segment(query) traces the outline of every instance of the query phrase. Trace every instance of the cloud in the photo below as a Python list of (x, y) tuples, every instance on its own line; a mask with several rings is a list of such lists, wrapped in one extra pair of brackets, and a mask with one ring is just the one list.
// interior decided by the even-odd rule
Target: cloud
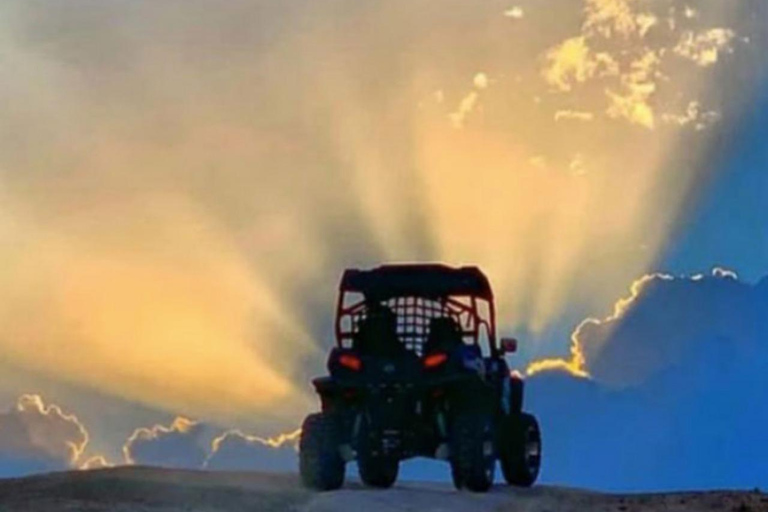
[[(697, 1), (695, 18), (683, 16), (684, 2), (559, 2), (552, 6), (526, 2), (523, 22), (502, 18), (499, 3), (425, 2), (416, 18), (410, 1), (374, 2), (233, 2), (210, 11), (196, 2), (54, 2), (0, 1), (1, 103), (8, 106), (0, 121), (0, 361), (18, 374), (210, 423), (267, 431), (294, 424), (314, 403), (306, 376), (321, 371), (332, 336), (332, 289), (345, 266), (369, 267), (384, 261), (436, 260), (481, 266), (490, 276), (503, 315), (501, 329), (519, 329), (540, 336), (611, 301), (633, 277), (647, 272), (658, 258), (693, 192), (706, 176), (697, 163), (751, 95), (744, 79), (760, 62), (739, 43), (750, 34), (748, 18), (730, 2)], [(734, 31), (733, 54), (718, 49), (717, 62), (704, 68), (673, 51), (687, 30), (697, 36), (715, 27)], [(695, 131), (696, 122), (666, 122), (663, 114), (684, 116), (693, 100), (702, 112), (717, 112), (723, 122), (684, 141), (671, 131)], [(555, 120), (557, 111), (593, 112), (594, 120), (577, 125)], [(693, 56), (708, 49), (707, 38), (690, 50)]]
[(155, 425), (148, 428), (144, 427), (136, 429), (126, 442), (123, 448), (125, 462), (129, 464), (148, 465), (167, 467), (190, 468), (201, 468), (207, 456), (207, 441), (205, 437), (205, 426), (201, 423), (182, 417), (177, 417), (169, 426)]
[(640, 383), (669, 368), (686, 360), (701, 347), (720, 346), (737, 354), (742, 354), (761, 347), (768, 325), (764, 312), (768, 302), (768, 296), (763, 289), (738, 281), (732, 272), (717, 268), (710, 275), (699, 278), (679, 278), (663, 275), (650, 276), (634, 283), (632, 297), (618, 303), (614, 315), (606, 321), (592, 321), (584, 324), (576, 335), (579, 345), (583, 347), (590, 372), (594, 378), (608, 384), (621, 386)]
[(457, 109), (449, 115), (450, 120), (455, 128), (462, 128), (466, 122), (466, 118), (475, 110), (479, 97), (478, 91), (470, 91), (467, 95), (463, 97), (459, 104)]
[(582, 176), (586, 175), (588, 171), (583, 154), (577, 152), (572, 158), (569, 164), (569, 169), (571, 173), (575, 176)]
[(488, 88), (490, 81), (488, 77), (485, 73), (479, 72), (473, 76), (473, 89), (462, 98), (458, 105), (457, 109), (448, 116), (454, 128), (458, 129), (463, 128), (469, 115), (476, 110), (480, 97), (480, 92)]
[(479, 72), (474, 76), (473, 81), (474, 86), (479, 90), (482, 90), (488, 88), (490, 81), (488, 77), (485, 73)]
[(555, 121), (567, 120), (586, 121), (592, 121), (594, 118), (594, 114), (590, 112), (579, 111), (571, 110), (557, 110), (554, 117)]
[(691, 101), (686, 108), (684, 112), (679, 114), (668, 113), (662, 114), (662, 120), (666, 123), (675, 124), (679, 126), (694, 125), (696, 130), (702, 130), (707, 128), (719, 119), (720, 115), (714, 111), (703, 111), (698, 101)]
[(237, 430), (230, 430), (213, 439), (211, 450), (204, 466), (209, 469), (222, 470), (253, 470), (287, 472), (296, 472), (298, 465), (297, 453), (298, 447), (298, 442), (301, 431), (297, 430), (271, 438), (265, 438), (245, 434)]
[[(115, 199), (101, 206), (103, 216), (84, 223), (73, 219), (42, 229), (24, 215), (17, 216), (9, 238), (16, 241), (15, 249), (7, 249), (4, 255), (14, 261), (15, 272), (4, 275), (0, 301), (2, 339), (0, 347), (11, 364), (78, 383), (89, 385), (127, 399), (180, 411), (234, 417), (246, 410), (263, 409), (279, 400), (299, 404), (302, 397), (286, 374), (293, 361), (276, 356), (280, 353), (309, 354), (311, 337), (291, 321), (274, 293), (251, 271), (249, 264), (208, 216), (189, 202), (161, 194), (147, 201), (139, 214), (132, 199)], [(253, 339), (270, 339), (288, 337), (283, 345), (258, 350)], [(267, 363), (264, 354), (274, 354), (277, 363)], [(39, 322), (20, 320), (34, 314)], [(115, 239), (107, 233), (113, 231), (123, 233)], [(26, 250), (38, 256), (23, 258)], [(279, 414), (281, 409), (273, 406), (272, 413)]]
[(522, 7), (518, 6), (513, 6), (503, 12), (504, 16), (515, 19), (522, 19), (525, 13)]
[(17, 403), (6, 412), (0, 414), (0, 474), (7, 476), (43, 471), (60, 470), (76, 467), (81, 459), (89, 439), (87, 430), (75, 415), (66, 413), (58, 405), (46, 404), (39, 395), (27, 394), (19, 397)]
[(566, 359), (562, 358), (547, 358), (534, 361), (527, 366), (525, 374), (531, 376), (535, 375), (541, 372), (555, 371), (564, 372), (578, 378), (589, 378), (589, 373), (586, 367), (586, 362), (581, 345), (574, 337), (570, 347), (570, 358)]
[(113, 467), (116, 465), (108, 461), (106, 457), (100, 455), (96, 455), (89, 458), (84, 461), (79, 465), (79, 469), (84, 470), (102, 469), (105, 468)]
[(585, 36), (569, 38), (548, 51), (546, 57), (548, 63), (544, 71), (544, 76), (547, 82), (562, 91), (571, 91), (576, 84), (585, 82), (595, 76), (609, 76), (618, 74), (617, 63), (610, 54), (603, 52), (593, 53), (589, 47)]
[[(681, 28), (681, 18), (690, 26), (694, 16), (689, 8), (669, 10), (667, 2), (648, 2), (641, 4), (627, 0), (585, 0), (584, 16), (579, 34), (566, 39), (549, 50), (543, 74), (547, 81), (562, 93), (568, 93), (591, 82), (601, 82), (604, 86), (605, 112), (610, 118), (621, 119), (648, 129), (654, 129), (657, 125), (656, 118), (674, 115), (664, 111), (657, 113), (670, 100), (658, 101), (662, 89), (671, 87), (670, 75), (679, 74), (680, 66), (675, 57), (692, 61), (702, 68), (716, 64), (722, 54), (733, 52), (734, 29), (723, 27), (711, 27)], [(700, 103), (696, 97), (685, 98), (689, 103)], [(669, 19), (666, 25), (659, 24), (662, 17)], [(689, 123), (676, 123), (681, 127)]]
[(760, 405), (768, 389), (766, 341), (768, 337), (768, 278), (754, 286), (741, 281), (730, 271), (716, 268), (711, 274), (677, 278), (658, 273), (635, 282), (631, 296), (618, 302), (610, 319), (587, 321), (574, 332), (574, 346), (582, 347), (591, 376), (577, 380), (564, 370), (569, 360), (527, 378), (527, 407), (540, 417), (547, 449), (544, 477), (547, 482), (560, 482), (600, 489), (624, 490), (744, 487), (765, 486), (768, 473), (768, 446), (763, 442), (768, 410)]
[[(193, 469), (230, 470), (254, 470), (296, 472), (299, 429), (270, 437), (247, 434), (238, 429), (221, 431), (216, 427), (179, 416), (167, 425), (159, 424), (135, 429), (122, 446), (123, 460), (116, 464), (144, 465)], [(45, 403), (39, 395), (26, 394), (19, 397), (16, 404), (0, 416), (0, 477), (12, 477), (41, 472), (74, 469), (89, 470), (116, 466), (105, 455), (89, 453), (89, 432), (77, 416), (64, 412), (59, 406)]]
[(732, 42), (736, 34), (733, 30), (722, 28), (713, 28), (702, 32), (696, 33), (692, 31), (687, 31), (681, 34), (680, 39), (673, 51), (678, 55), (694, 62), (698, 65), (704, 67), (710, 66), (717, 63), (722, 53), (732, 52)]
[[(123, 448), (125, 463), (132, 464), (195, 469), (234, 470), (295, 471), (297, 467), (296, 456), (300, 429), (270, 437), (263, 437), (244, 433), (238, 429), (231, 429), (212, 435), (218, 428), (182, 417), (177, 417), (168, 425), (157, 425), (136, 429), (126, 442)], [(95, 460), (94, 464), (99, 464), (103, 461)]]
[(605, 91), (610, 101), (606, 112), (609, 117), (616, 118), (624, 118), (633, 124), (637, 124), (652, 130), (655, 126), (655, 115), (650, 102), (657, 88), (656, 79), (660, 74), (659, 70), (660, 60), (659, 53), (649, 50), (631, 62), (629, 70), (622, 75), (621, 80), (623, 93), (616, 93), (609, 89)]
[(763, 333), (768, 332), (768, 320), (764, 319), (761, 312), (768, 303), (767, 285), (753, 286), (739, 281), (736, 272), (716, 266), (709, 275), (699, 274), (688, 277), (676, 277), (661, 273), (645, 275), (630, 286), (630, 295), (617, 301), (614, 306), (612, 314), (602, 319), (589, 318), (580, 323), (571, 336), (570, 357), (565, 359), (548, 359), (532, 362), (527, 369), (527, 374), (531, 375), (548, 370), (564, 370), (573, 375), (595, 379), (604, 385), (620, 387), (641, 383), (683, 360), (696, 349), (698, 343), (707, 344), (713, 339), (732, 344), (736, 351), (759, 347)]
[(625, 37), (630, 36), (638, 32), (640, 26), (641, 14), (637, 14), (633, 9), (631, 0), (585, 0), (585, 14), (586, 18), (583, 27), (584, 31), (591, 34), (595, 32), (607, 38), (612, 37), (615, 33)]

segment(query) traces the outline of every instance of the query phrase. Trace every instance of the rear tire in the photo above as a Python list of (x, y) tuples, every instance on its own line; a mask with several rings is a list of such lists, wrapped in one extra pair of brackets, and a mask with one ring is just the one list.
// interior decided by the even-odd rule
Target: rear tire
[(392, 486), (397, 479), (399, 468), (399, 461), (395, 460), (378, 457), (361, 457), (358, 461), (359, 476), (364, 484), (372, 487), (383, 488), (388, 488)]
[(361, 422), (357, 446), (358, 456), (358, 470), (360, 478), (365, 485), (380, 488), (389, 488), (395, 483), (399, 470), (399, 460), (393, 457), (380, 454), (380, 442), (375, 431), (371, 429), (368, 417), (364, 415)]
[(450, 454), (451, 473), (454, 485), (457, 489), (465, 488), (473, 492), (485, 492), (493, 485), (495, 469), (495, 458), (492, 422), (487, 415), (479, 413), (460, 413), (454, 418), (451, 435)]
[(300, 472), (302, 483), (309, 488), (322, 491), (339, 489), (343, 484), (345, 473), (345, 463), (338, 450), (338, 442), (339, 436), (337, 423), (331, 415), (322, 413), (317, 413), (307, 416), (302, 426), (302, 432), (299, 445)]
[(524, 487), (529, 487), (533, 485), (538, 477), (540, 468), (542, 451), (541, 435), (538, 423), (534, 416), (525, 413), (509, 417), (505, 424), (505, 439), (502, 444), (500, 458), (503, 475), (509, 485)]

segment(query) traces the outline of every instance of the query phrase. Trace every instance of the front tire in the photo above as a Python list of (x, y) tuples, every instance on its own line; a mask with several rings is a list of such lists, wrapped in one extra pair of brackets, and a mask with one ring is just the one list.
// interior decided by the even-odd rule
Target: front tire
[(483, 414), (461, 413), (454, 418), (451, 435), (450, 454), (451, 473), (454, 485), (457, 489), (465, 488), (473, 492), (486, 492), (493, 485), (495, 468), (495, 455), (492, 422), (490, 418)]
[(538, 477), (540, 469), (542, 450), (541, 434), (538, 423), (534, 416), (526, 413), (522, 413), (508, 418), (504, 435), (508, 436), (502, 445), (501, 456), (501, 466), (504, 477), (508, 484), (521, 487), (529, 487), (533, 485)]
[(317, 413), (307, 416), (302, 426), (302, 431), (299, 446), (299, 466), (302, 483), (309, 488), (321, 491), (335, 490), (343, 485), (345, 473), (345, 463), (338, 450), (338, 442), (339, 436), (337, 423), (331, 415), (323, 413)]

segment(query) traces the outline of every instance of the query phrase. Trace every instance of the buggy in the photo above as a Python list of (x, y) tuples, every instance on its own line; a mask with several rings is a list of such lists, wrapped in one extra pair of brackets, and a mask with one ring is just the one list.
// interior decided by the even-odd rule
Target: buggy
[(312, 380), (321, 401), (321, 412), (310, 414), (303, 423), (299, 447), (300, 476), (305, 486), (319, 490), (332, 490), (343, 486), (346, 462), (356, 461), (362, 483), (375, 487), (388, 488), (396, 481), (400, 461), (414, 457), (427, 457), (449, 461), (454, 487), (482, 493), (493, 485), (497, 459), (507, 484), (530, 487), (538, 477), (541, 458), (541, 435), (535, 417), (522, 411), (524, 382), (518, 374), (510, 372), (504, 356), (516, 350), (518, 342), (511, 338), (497, 341), (493, 293), (487, 278), (477, 267), (454, 268), (438, 264), (386, 265), (370, 270), (345, 270), (340, 283), (335, 325), (336, 344), (327, 360), (328, 375)]

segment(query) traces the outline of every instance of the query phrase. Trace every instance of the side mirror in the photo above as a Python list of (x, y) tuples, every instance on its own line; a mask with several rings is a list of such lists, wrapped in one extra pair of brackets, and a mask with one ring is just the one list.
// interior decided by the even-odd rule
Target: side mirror
[(518, 342), (516, 338), (501, 338), (501, 349), (502, 353), (506, 354), (511, 353), (516, 353), (518, 346)]

